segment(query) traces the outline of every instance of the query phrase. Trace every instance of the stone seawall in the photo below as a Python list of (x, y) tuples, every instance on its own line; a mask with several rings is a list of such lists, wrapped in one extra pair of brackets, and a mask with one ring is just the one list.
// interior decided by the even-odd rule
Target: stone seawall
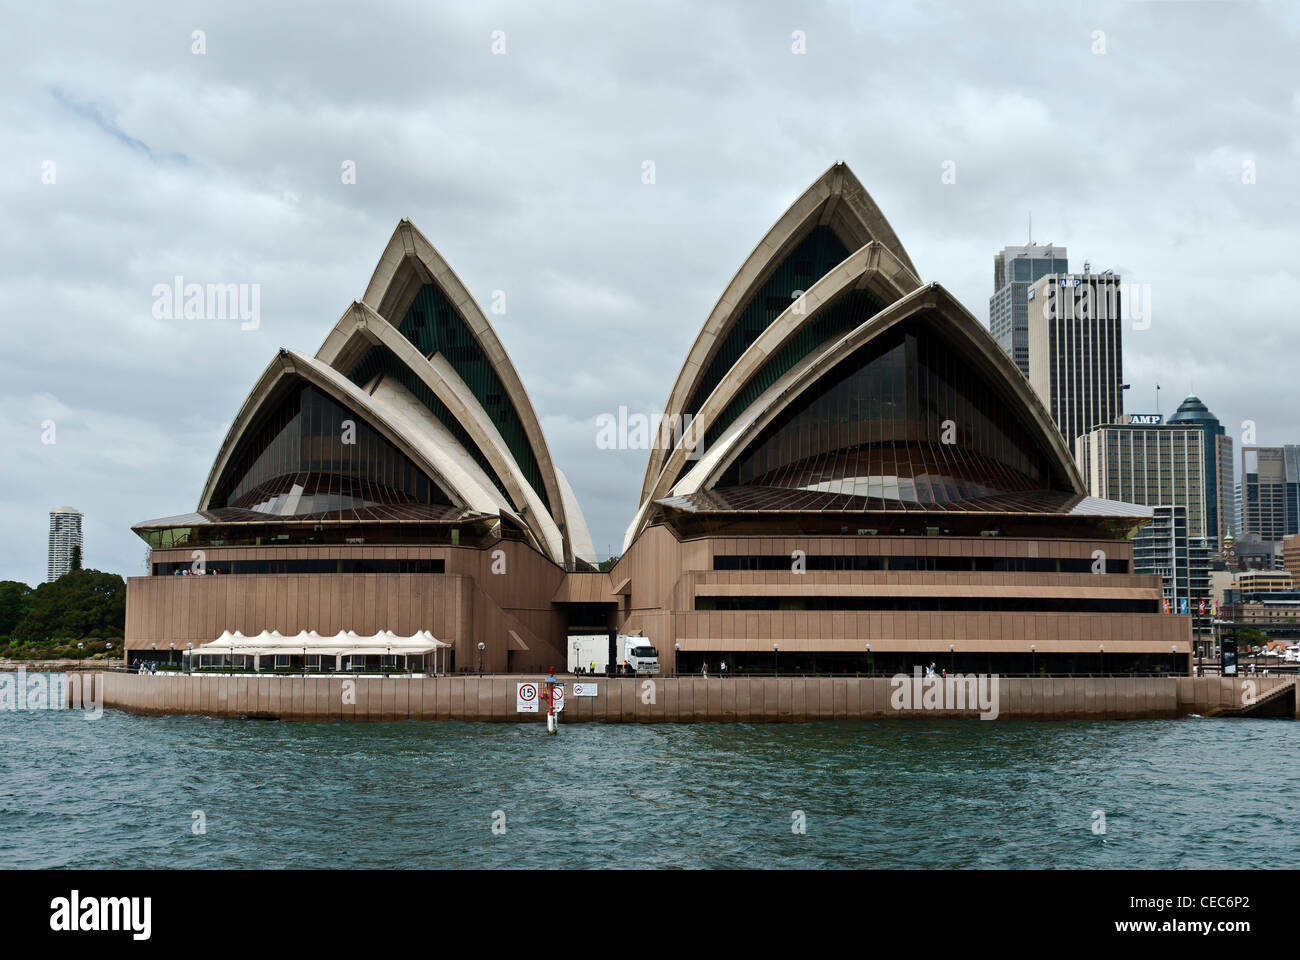
[[(361, 677), (149, 675), (108, 673), (73, 675), (67, 695), (134, 713), (152, 715), (198, 715), (316, 721), (463, 720), (467, 721), (542, 722), (545, 714), (517, 712), (517, 683), (541, 679), (535, 676)], [(561, 722), (805, 722), (926, 716), (979, 717), (981, 710), (957, 699), (957, 683), (917, 688), (909, 677), (907, 695), (917, 695), (916, 702), (897, 705), (903, 690), (890, 677), (828, 677), (729, 678), (665, 677), (652, 680), (595, 678), (596, 696), (573, 696), (573, 678), (564, 678), (569, 693)], [(1234, 715), (1297, 717), (1294, 677), (1231, 678), (999, 678), (979, 690), (986, 705), (996, 704), (997, 718), (1018, 720), (1131, 719)]]

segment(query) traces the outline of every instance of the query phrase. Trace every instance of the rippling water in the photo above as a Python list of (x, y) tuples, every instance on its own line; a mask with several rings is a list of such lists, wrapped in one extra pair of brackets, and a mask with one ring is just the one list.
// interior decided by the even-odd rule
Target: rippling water
[[(907, 720), (786, 725), (570, 725), (548, 738), (543, 725), (451, 723), (303, 724), (188, 717), (146, 718), (109, 711), (96, 721), (66, 710), (0, 713), (0, 867), (777, 867), (1111, 867), (1282, 867), (1300, 858), (1291, 809), (1300, 793), (1300, 724), (1284, 720), (1211, 720), (1039, 723)], [(1095, 810), (1105, 811), (1106, 835), (1093, 833)], [(796, 809), (806, 816), (806, 834), (790, 829)], [(193, 834), (194, 811), (204, 811), (206, 834)], [(494, 811), (504, 814), (505, 833), (493, 834)]]

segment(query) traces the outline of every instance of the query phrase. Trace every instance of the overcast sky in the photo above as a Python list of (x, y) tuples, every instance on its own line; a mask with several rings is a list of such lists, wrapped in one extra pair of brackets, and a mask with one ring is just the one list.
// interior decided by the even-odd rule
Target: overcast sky
[[(538, 3), (397, 4), (372, 1), (285, 9), (263, 2), (210, 4), (6, 3), (0, 35), (0, 298), (5, 335), (0, 357), (0, 579), (44, 580), (49, 508), (68, 504), (85, 511), (86, 566), (141, 575), (146, 551), (130, 524), (192, 510), (229, 421), (280, 345), (311, 354), (349, 303), (359, 297), (399, 217), (411, 217), (487, 310), (494, 290), (506, 292), (507, 314), (491, 317), (583, 506), (599, 553), (618, 550), (638, 494), (646, 452), (597, 450), (595, 417), (609, 411), (660, 411), (686, 352), (733, 273), (782, 211), (834, 161), (847, 161), (884, 211), (925, 281), (940, 281), (986, 324), (995, 251), (1025, 239), (1031, 209), (1034, 239), (1067, 245), (1075, 270), (1085, 261), (1151, 287), (1152, 326), (1124, 334), (1128, 411), (1152, 411), (1157, 380), (1165, 414), (1193, 388), (1238, 439), (1242, 419), (1257, 421), (1259, 443), (1297, 442), (1300, 160), (1300, 4), (1206, 3)], [(261, 326), (245, 331), (237, 320), (156, 320), (152, 289), (180, 274), (187, 282), (260, 284)], [(355, 162), (356, 183), (341, 182), (344, 162)], [(505, 54), (493, 53), (493, 31), (504, 32)]]

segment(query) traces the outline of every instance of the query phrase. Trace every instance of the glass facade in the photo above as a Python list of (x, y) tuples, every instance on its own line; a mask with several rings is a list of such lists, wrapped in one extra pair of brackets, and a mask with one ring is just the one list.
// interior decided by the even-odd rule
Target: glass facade
[(1157, 600), (1034, 597), (916, 596), (723, 596), (717, 597), (697, 596), (695, 600), (695, 611), (866, 611), (963, 612), (1131, 613), (1159, 613)]
[[(429, 284), (422, 287), (396, 328), (427, 358), (437, 352), (446, 359), (473, 394), (495, 425), (526, 479), (548, 510), (552, 510), (542, 478), (542, 473), (520, 417), (483, 348), (459, 312), (436, 285)], [(467, 450), (475, 451), (475, 444), (463, 442)], [(412, 390), (427, 403), (427, 397), (419, 391)], [(350, 375), (355, 382), (360, 382), (355, 371)], [(455, 421), (449, 414), (442, 422)]]
[(705, 436), (705, 449), (712, 445), (721, 435), (758, 397), (796, 364), (814, 350), (856, 328), (884, 309), (886, 305), (867, 290), (855, 290), (844, 294), (834, 303), (819, 311), (816, 317), (804, 324), (794, 336), (768, 359), (750, 379), (724, 411), (709, 427)]
[[(916, 556), (912, 555), (807, 555), (803, 559), (805, 569), (811, 571), (871, 571), (998, 572), (1093, 573), (1093, 560), (1078, 558)], [(714, 555), (713, 570), (791, 571), (793, 562), (790, 555)], [(1106, 559), (1104, 573), (1128, 573), (1128, 560)]]
[(693, 416), (739, 358), (754, 341), (797, 297), (797, 292), (806, 290), (847, 257), (849, 252), (830, 227), (818, 225), (778, 265), (760, 287), (724, 335), (683, 412)]
[(798, 398), (756, 437), (716, 484), (720, 488), (754, 484), (922, 503), (941, 503), (1051, 487), (1050, 456), (1001, 395), (924, 317), (912, 318), (875, 339), (820, 378), (811, 390)]
[(349, 379), (363, 388), (378, 376), (392, 377), (407, 390), (447, 428), (461, 446), (475, 461), (507, 502), (513, 502), (504, 484), (485, 454), (472, 439), (459, 421), (417, 374), (399, 360), (387, 347), (380, 345), (369, 350), (349, 373)]
[[(444, 572), (445, 561), (441, 559), (368, 559), (340, 558), (334, 559), (227, 560), (208, 561), (204, 565), (205, 575), (294, 574), (378, 573), (404, 573), (439, 574)], [(192, 575), (193, 564), (189, 561), (152, 563), (153, 576)]]
[(1197, 396), (1189, 395), (1167, 422), (1171, 424), (1186, 423), (1200, 426), (1203, 432), (1204, 464), (1205, 529), (1207, 538), (1217, 547), (1225, 531), (1230, 518), (1220, 517), (1221, 496), (1220, 483), (1225, 466), (1224, 457), (1226, 452), (1229, 477), (1231, 470), (1231, 437), (1225, 443), (1215, 438), (1225, 437), (1225, 430), (1217, 419)]
[(289, 389), (279, 401), (264, 408), (263, 416), (245, 434), (215, 490), (211, 505), (218, 507), (238, 507), (281, 516), (318, 514), (377, 504), (418, 503), (448, 505), (451, 501), (429, 477), (366, 421), (314, 387), (300, 382)]

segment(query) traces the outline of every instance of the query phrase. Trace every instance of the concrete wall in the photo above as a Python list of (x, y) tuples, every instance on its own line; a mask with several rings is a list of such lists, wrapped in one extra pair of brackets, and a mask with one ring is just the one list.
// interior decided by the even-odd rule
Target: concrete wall
[[(425, 629), (454, 646), (457, 666), (478, 667), (477, 641), (486, 642), (484, 668), (491, 671), (540, 670), (564, 662), (564, 614), (550, 600), (564, 578), (564, 571), (526, 545), (509, 539), (495, 542), (491, 550), (468, 547), (265, 547), (209, 548), (205, 554), (209, 564), (237, 560), (364, 559), (441, 559), (447, 572), (439, 574), (245, 574), (218, 576), (137, 576), (127, 579), (126, 661), (137, 651), (179, 651), (214, 640), (227, 630), (253, 635), (275, 629), (288, 636), (309, 629), (326, 636), (348, 629), (366, 636), (387, 629), (404, 636)], [(190, 562), (190, 549), (153, 550), (151, 562)], [(495, 549), (504, 552), (505, 575), (492, 573)], [(523, 651), (510, 635), (512, 630), (529, 648)]]
[[(537, 676), (401, 678), (167, 676), (108, 673), (82, 676), (82, 682), (102, 684), (103, 705), (143, 714), (199, 714), (217, 716), (264, 716), (287, 720), (466, 720), (542, 722), (544, 715), (516, 713), (516, 684), (522, 680), (539, 681)], [(570, 695), (561, 722), (803, 722), (912, 716), (978, 716), (975, 710), (896, 709), (890, 701), (895, 689), (889, 678), (832, 677), (729, 678), (671, 677), (654, 680), (596, 678), (598, 697), (572, 697), (572, 679), (565, 678)], [(1170, 718), (1192, 714), (1207, 716), (1244, 713), (1257, 703), (1296, 716), (1293, 677), (1233, 678), (1046, 678), (997, 680), (999, 719), (1033, 720)], [(355, 684), (350, 696), (344, 697), (344, 683)], [(642, 694), (653, 689), (653, 703)]]
[(1184, 659), (1191, 654), (1191, 616), (1157, 613), (1104, 613), (960, 612), (824, 610), (696, 610), (696, 596), (948, 596), (981, 593), (1009, 597), (1060, 597), (1160, 601), (1160, 578), (1154, 575), (999, 572), (771, 571), (712, 570), (715, 555), (788, 557), (797, 549), (808, 555), (1068, 559), (1090, 561), (1098, 549), (1114, 560), (1132, 561), (1131, 541), (1043, 539), (1004, 537), (731, 537), (721, 536), (679, 540), (667, 525), (659, 524), (645, 530), (610, 572), (615, 587), (626, 581), (618, 615), (620, 633), (642, 633), (655, 643), (665, 671), (677, 670), (676, 652), (770, 652), (775, 640), (787, 652), (825, 651), (862, 652), (869, 641), (875, 653), (902, 652), (926, 655), (944, 651), (1010, 653), (1093, 653), (1103, 644), (1107, 652), (1168, 657), (1173, 646)]

